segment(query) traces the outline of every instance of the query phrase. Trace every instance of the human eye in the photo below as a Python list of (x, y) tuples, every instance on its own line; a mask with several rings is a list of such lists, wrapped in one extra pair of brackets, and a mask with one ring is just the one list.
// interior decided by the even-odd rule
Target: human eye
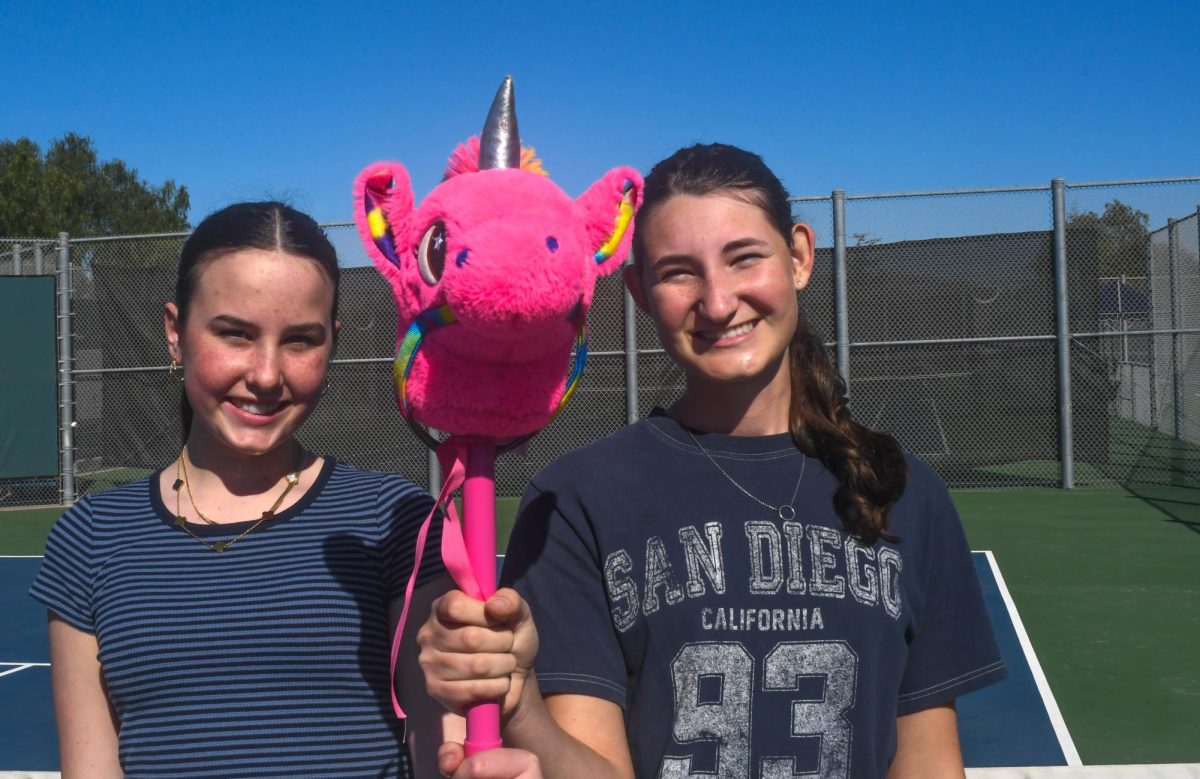
[(732, 259), (733, 264), (739, 266), (751, 265), (759, 260), (763, 259), (766, 255), (760, 251), (754, 250), (737, 253)]
[(669, 265), (661, 265), (655, 269), (654, 279), (656, 283), (664, 283), (685, 281), (693, 275), (691, 268), (685, 265), (679, 264), (671, 264)]
[(298, 329), (285, 333), (284, 338), (284, 345), (299, 350), (315, 348), (320, 346), (326, 341), (326, 332), (324, 328), (317, 326), (311, 326)]
[(242, 329), (230, 327), (219, 329), (218, 335), (225, 340), (236, 341), (248, 341), (250, 337), (248, 333)]
[(287, 338), (285, 343), (293, 348), (302, 349), (312, 348), (320, 345), (323, 340), (311, 335), (294, 335)]

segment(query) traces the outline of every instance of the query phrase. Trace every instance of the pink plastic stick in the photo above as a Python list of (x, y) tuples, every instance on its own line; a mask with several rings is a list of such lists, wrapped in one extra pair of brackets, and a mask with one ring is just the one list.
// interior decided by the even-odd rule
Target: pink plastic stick
[[(473, 443), (468, 445), (466, 464), (466, 475), (463, 487), (463, 515), (464, 537), (468, 559), (485, 599), (496, 591), (495, 505), (495, 449), (492, 444)], [(467, 735), (465, 750), (468, 755), (500, 747), (502, 743), (500, 735), (500, 705), (496, 702), (474, 704), (467, 712)]]

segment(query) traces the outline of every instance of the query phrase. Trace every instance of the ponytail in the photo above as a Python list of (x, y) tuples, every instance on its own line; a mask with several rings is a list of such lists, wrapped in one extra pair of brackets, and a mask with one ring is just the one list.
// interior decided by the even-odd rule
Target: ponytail
[(808, 456), (818, 459), (837, 478), (839, 485), (834, 495), (834, 508), (847, 531), (869, 545), (881, 537), (891, 542), (899, 539), (888, 530), (888, 513), (906, 488), (907, 467), (901, 447), (893, 436), (866, 428), (852, 419), (847, 403), (845, 383), (834, 368), (821, 340), (812, 333), (801, 309), (791, 347), (789, 427), (797, 447)]

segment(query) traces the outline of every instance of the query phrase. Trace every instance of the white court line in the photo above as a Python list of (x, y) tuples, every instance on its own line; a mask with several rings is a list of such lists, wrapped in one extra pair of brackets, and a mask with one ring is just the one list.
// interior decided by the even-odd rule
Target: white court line
[(15, 666), (38, 667), (46, 667), (50, 666), (50, 662), (30, 661), (0, 661), (0, 666)]
[(999, 591), (1008, 611), (1009, 616), (1042, 699), (1056, 734), (1068, 766), (1082, 766), (1081, 760), (1044, 673), (1041, 667), (994, 556), (990, 549), (980, 552), (986, 556)]
[(0, 559), (41, 559), (45, 555), (0, 555)]
[(0, 677), (2, 677), (35, 667), (49, 667), (50, 663), (22, 663), (18, 664), (4, 663), (0, 663), (0, 665), (14, 665), (17, 667), (9, 668), (8, 670), (0, 671)]

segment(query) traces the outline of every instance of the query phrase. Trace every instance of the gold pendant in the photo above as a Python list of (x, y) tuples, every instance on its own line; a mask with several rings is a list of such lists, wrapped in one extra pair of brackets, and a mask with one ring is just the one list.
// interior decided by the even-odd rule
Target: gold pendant
[(230, 543), (224, 542), (217, 542), (212, 545), (212, 549), (217, 552), (221, 552), (225, 551), (228, 547)]

